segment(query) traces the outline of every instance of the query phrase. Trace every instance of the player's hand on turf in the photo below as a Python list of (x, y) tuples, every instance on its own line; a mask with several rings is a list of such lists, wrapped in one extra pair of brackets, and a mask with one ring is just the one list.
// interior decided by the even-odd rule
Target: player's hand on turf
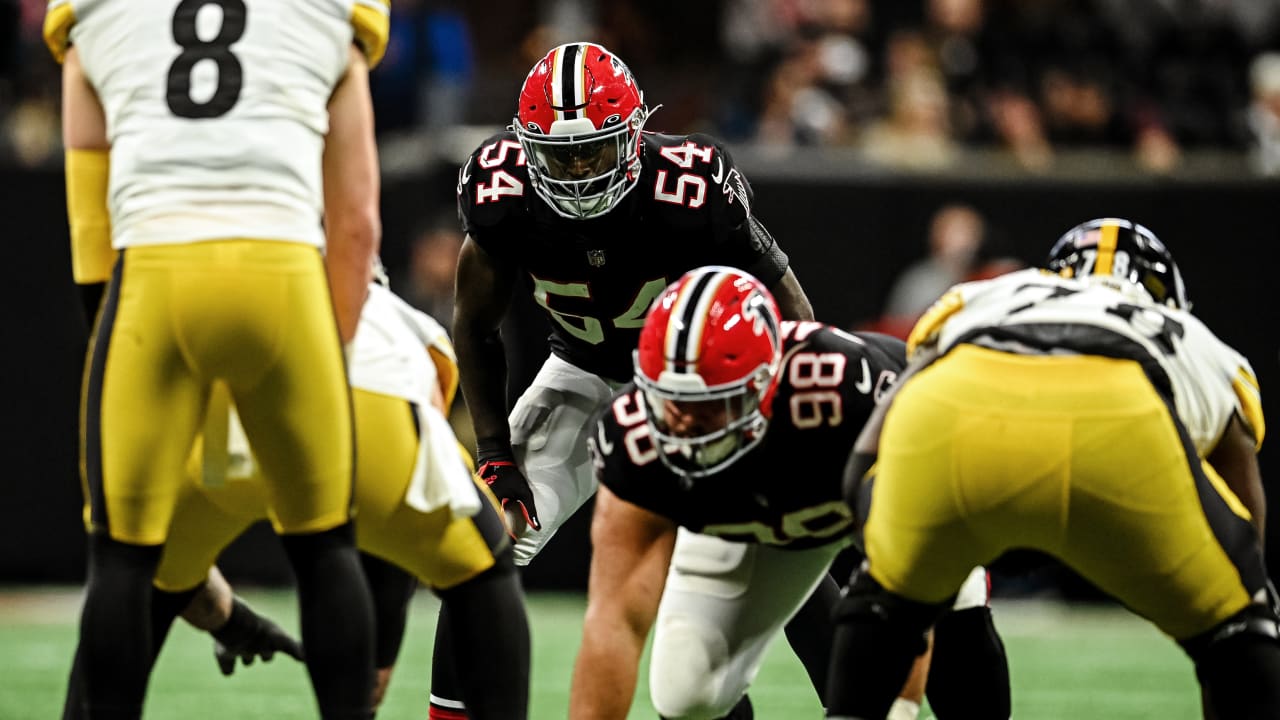
[[(510, 501), (518, 506), (526, 523), (535, 530), (541, 530), (531, 487), (515, 463), (513, 458), (508, 455), (500, 454), (481, 461), (478, 472), (481, 478), (489, 487), (505, 512)], [(513, 540), (518, 535), (509, 527)]]
[(299, 641), (292, 637), (273, 621), (257, 614), (238, 598), (235, 598), (230, 619), (223, 627), (211, 633), (215, 640), (215, 658), (223, 675), (228, 677), (234, 673), (237, 658), (246, 666), (251, 665), (257, 657), (265, 662), (271, 660), (278, 651), (300, 661), (305, 661), (303, 649)]

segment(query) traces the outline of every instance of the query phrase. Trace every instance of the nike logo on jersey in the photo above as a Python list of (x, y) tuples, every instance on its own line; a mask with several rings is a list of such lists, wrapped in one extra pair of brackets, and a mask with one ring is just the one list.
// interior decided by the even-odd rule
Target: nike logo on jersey
[(869, 394), (872, 388), (872, 383), (870, 375), (870, 369), (869, 364), (866, 358), (862, 358), (860, 363), (862, 372), (862, 376), (855, 384), (855, 388), (863, 395)]

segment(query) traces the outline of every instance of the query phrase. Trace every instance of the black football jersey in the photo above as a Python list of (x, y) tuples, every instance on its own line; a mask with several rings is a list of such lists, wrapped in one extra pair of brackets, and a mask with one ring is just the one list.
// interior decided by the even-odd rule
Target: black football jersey
[(736, 541), (756, 542), (797, 549), (844, 541), (851, 529), (852, 515), (842, 496), (842, 473), (856, 439), (877, 401), (889, 388), (905, 365), (905, 345), (898, 338), (872, 333), (851, 334), (817, 322), (784, 322), (784, 359), (765, 437), (759, 444), (724, 470), (706, 477), (689, 479), (672, 472), (656, 455), (664, 450), (656, 446), (645, 418), (645, 405), (634, 383), (621, 388), (597, 415), (596, 432), (590, 443), (597, 479), (622, 499), (669, 518), (687, 529)]
[(514, 133), (506, 130), (487, 139), (459, 170), (458, 209), (464, 231), (493, 258), (519, 267), (536, 302), (552, 319), (551, 351), (589, 372), (620, 382), (632, 377), (632, 356), (647, 309), (668, 284), (695, 267), (711, 264), (727, 265), (748, 271), (771, 288), (785, 272), (788, 260), (750, 210), (752, 190), (720, 143), (707, 135), (678, 136), (643, 133), (642, 170), (638, 183), (611, 212), (588, 220), (563, 218), (537, 196), (529, 180), (524, 153)]

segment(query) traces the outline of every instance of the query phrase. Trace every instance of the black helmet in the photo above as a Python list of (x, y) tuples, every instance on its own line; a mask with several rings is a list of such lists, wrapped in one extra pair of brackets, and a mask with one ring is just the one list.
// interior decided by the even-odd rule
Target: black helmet
[(1046, 268), (1065, 277), (1110, 276), (1130, 282), (1145, 289), (1156, 302), (1187, 311), (1190, 307), (1179, 270), (1167, 248), (1150, 230), (1142, 225), (1121, 218), (1100, 218), (1085, 222), (1064, 233), (1049, 252)]

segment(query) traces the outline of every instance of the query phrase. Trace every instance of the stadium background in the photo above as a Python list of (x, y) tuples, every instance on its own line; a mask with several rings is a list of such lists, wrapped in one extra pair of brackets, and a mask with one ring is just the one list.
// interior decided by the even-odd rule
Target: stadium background
[[(1266, 162), (1267, 137), (1249, 121), (1260, 92), (1275, 90), (1263, 59), (1276, 48), (1276, 1), (1203, 2), (1048, 0), (1021, 4), (990, 1), (970, 39), (990, 73), (958, 79), (939, 65), (935, 86), (945, 87), (947, 124), (920, 143), (942, 161), (903, 165), (876, 155), (867, 138), (892, 111), (893, 83), (888, 49), (913, 30), (940, 49), (931, 3), (782, 1), (490, 3), (398, 2), (389, 61), (373, 75), (383, 156), (384, 259), (396, 279), (405, 276), (421, 229), (451, 212), (457, 164), (481, 138), (506, 123), (524, 74), (534, 58), (558, 41), (588, 37), (604, 41), (630, 63), (651, 105), (664, 104), (648, 128), (676, 132), (706, 130), (726, 139), (756, 192), (755, 210), (788, 252), (821, 320), (847, 327), (863, 327), (879, 318), (892, 280), (923, 253), (931, 216), (943, 204), (962, 202), (980, 211), (988, 226), (986, 254), (1034, 264), (1059, 232), (1088, 217), (1119, 214), (1149, 224), (1172, 247), (1183, 268), (1198, 315), (1251, 360), (1261, 380), (1265, 407), (1280, 379), (1279, 304), (1272, 286), (1280, 221), (1280, 186)], [(0, 211), (7, 275), (0, 291), (6, 313), (0, 421), (5, 473), (0, 485), (0, 584), (79, 583), (85, 564), (75, 443), (79, 381), (87, 328), (69, 272), (56, 106), (57, 70), (38, 42), (42, 1), (0, 0)], [(530, 589), (582, 589), (588, 554), (585, 511), (569, 524), (525, 576)], [(1053, 130), (1051, 84), (1055, 67), (1083, 85), (1093, 81), (1110, 93), (1112, 111), (1098, 132)], [(858, 82), (816, 81), (805, 98), (792, 98), (779, 131), (769, 83), (794, 80), (786, 68), (822, 57), (848, 71), (849, 40), (871, 60)], [(280, 552), (263, 528), (257, 528), (231, 550), (224, 567), (233, 581), (272, 585), (290, 581)], [(544, 321), (520, 302), (506, 330), (512, 338), (513, 388), (528, 380), (543, 356)], [(1018, 96), (1039, 108), (1050, 159), (999, 118)], [(775, 13), (772, 38), (751, 45), (733, 23), (750, 12)], [(1089, 594), (1067, 576), (1044, 581), (1072, 597)], [(1263, 477), (1275, 468), (1274, 449), (1263, 446)], [(1010, 583), (1008, 593), (1046, 589)], [(965, 123), (966, 106), (987, 120)], [(872, 19), (849, 24), (850, 9)]]

